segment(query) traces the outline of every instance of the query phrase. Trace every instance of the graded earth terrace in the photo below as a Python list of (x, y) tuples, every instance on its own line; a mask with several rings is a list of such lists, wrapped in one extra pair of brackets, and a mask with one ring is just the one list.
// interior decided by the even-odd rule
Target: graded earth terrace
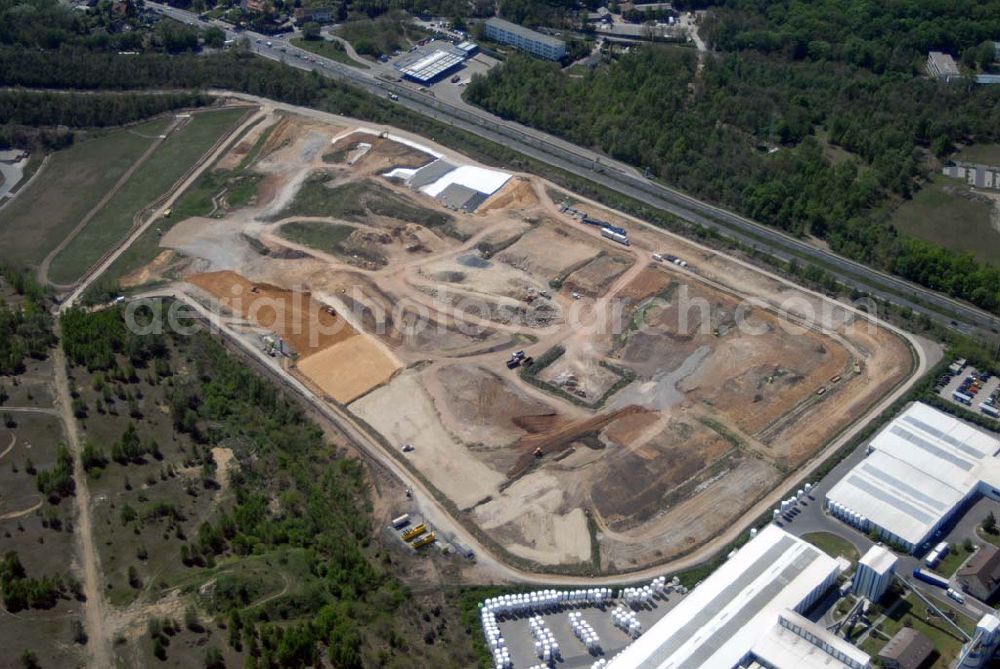
[[(223, 326), (275, 354), (289, 374), (373, 435), (451, 504), (458, 518), (510, 558), (531, 568), (627, 571), (682, 556), (720, 535), (771, 494), (778, 494), (833, 441), (915, 372), (915, 356), (904, 337), (860, 313), (734, 260), (563, 192), (537, 177), (483, 167), (432, 142), (346, 120), (265, 110), (268, 115), (219, 161), (223, 165), (247, 164), (259, 188), (242, 206), (221, 207), (215, 217), (187, 217), (165, 231), (155, 263), (125, 277), (125, 285), (171, 280), (170, 290), (221, 310)], [(620, 244), (580, 219), (584, 215), (628, 230), (630, 245)], [(532, 364), (506, 364), (520, 350)]]

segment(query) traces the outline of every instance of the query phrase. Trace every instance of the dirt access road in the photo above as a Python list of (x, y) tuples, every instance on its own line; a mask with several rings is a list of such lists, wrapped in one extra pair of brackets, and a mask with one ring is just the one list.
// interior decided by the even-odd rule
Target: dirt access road
[(87, 478), (81, 459), (82, 447), (77, 424), (72, 409), (72, 402), (67, 370), (67, 361), (61, 345), (54, 348), (53, 359), (57, 405), (67, 441), (73, 454), (75, 489), (74, 499), (77, 509), (77, 525), (75, 534), (83, 575), (83, 590), (86, 600), (83, 604), (85, 626), (88, 642), (86, 647), (90, 657), (90, 666), (104, 668), (113, 666), (112, 634), (107, 625), (107, 615), (104, 598), (104, 585), (97, 548), (94, 542), (90, 497)]

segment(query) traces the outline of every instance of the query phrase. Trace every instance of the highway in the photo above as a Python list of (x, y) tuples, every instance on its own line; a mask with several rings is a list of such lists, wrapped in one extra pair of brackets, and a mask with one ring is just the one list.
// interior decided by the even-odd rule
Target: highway
[(282, 36), (267, 36), (248, 31), (236, 33), (229, 25), (219, 21), (200, 21), (195, 13), (148, 1), (145, 6), (178, 21), (202, 27), (216, 26), (226, 30), (227, 39), (247, 38), (253, 51), (259, 55), (300, 69), (315, 71), (329, 78), (354, 85), (378, 96), (398, 95), (398, 104), (440, 121), (474, 133), (553, 166), (584, 177), (598, 184), (673, 215), (685, 221), (712, 229), (724, 236), (765, 252), (783, 261), (795, 259), (819, 265), (845, 286), (855, 287), (876, 297), (926, 315), (940, 324), (968, 334), (988, 335), (1000, 331), (1000, 319), (976, 307), (848, 259), (731, 212), (645, 178), (636, 168), (531, 128), (506, 120), (470, 105), (458, 105), (443, 101), (401, 82), (388, 80), (386, 73), (378, 68), (362, 70), (327, 59), (295, 47)]

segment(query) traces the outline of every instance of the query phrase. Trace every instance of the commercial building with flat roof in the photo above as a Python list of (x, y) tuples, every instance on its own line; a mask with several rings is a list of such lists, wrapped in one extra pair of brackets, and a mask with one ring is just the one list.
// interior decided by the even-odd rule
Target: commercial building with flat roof
[(456, 47), (438, 48), (428, 50), (419, 50), (400, 59), (395, 65), (396, 69), (407, 78), (422, 83), (430, 83), (443, 76), (463, 63), (470, 56), (467, 52)]
[(485, 22), (484, 36), (497, 42), (510, 45), (545, 59), (554, 60), (560, 60), (566, 53), (566, 45), (563, 41), (499, 18), (491, 18)]
[[(774, 666), (763, 656), (761, 664), (792, 669), (867, 669), (869, 656), (823, 632), (821, 628), (794, 614), (805, 612), (832, 586), (847, 567), (846, 561), (832, 558), (810, 544), (771, 524), (739, 550), (644, 634), (608, 663), (609, 669), (730, 669), (755, 657), (755, 651), (772, 658), (781, 658)], [(821, 640), (819, 645), (793, 640), (794, 634), (806, 641), (812, 636)], [(795, 628), (804, 630), (801, 636)]]
[(918, 552), (929, 544), (936, 534), (980, 493), (1000, 500), (1000, 441), (948, 414), (921, 403), (914, 403), (882, 430), (869, 445), (869, 455), (848, 472), (826, 495), (825, 504), (832, 515), (865, 532), (875, 532), (881, 539), (898, 544), (913, 552)]

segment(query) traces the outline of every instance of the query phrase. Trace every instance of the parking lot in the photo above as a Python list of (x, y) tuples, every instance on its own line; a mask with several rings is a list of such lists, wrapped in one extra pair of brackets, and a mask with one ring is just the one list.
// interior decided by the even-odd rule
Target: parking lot
[[(611, 658), (627, 646), (633, 639), (628, 633), (612, 624), (611, 613), (618, 605), (617, 601), (603, 606), (568, 606), (555, 613), (541, 614), (542, 619), (559, 644), (563, 660), (556, 665), (566, 669), (590, 667), (599, 657)], [(534, 640), (529, 627), (530, 614), (504, 620), (500, 624), (503, 636), (510, 650), (513, 667), (531, 667), (541, 662), (535, 653)], [(632, 608), (636, 613), (644, 631), (648, 630), (682, 599), (682, 594), (673, 593), (659, 596), (649, 604)], [(601, 653), (594, 655), (589, 652), (584, 644), (575, 637), (568, 618), (571, 611), (579, 611), (586, 622), (590, 624), (600, 639)]]
[[(950, 373), (938, 379), (936, 386), (939, 396), (952, 403), (964, 407), (982, 415), (996, 419), (996, 416), (990, 414), (989, 409), (985, 411), (979, 406), (984, 403), (1000, 405), (1000, 377), (988, 373), (984, 374), (971, 366), (965, 364), (956, 375)], [(962, 393), (971, 399), (968, 403), (956, 400), (956, 393)]]

